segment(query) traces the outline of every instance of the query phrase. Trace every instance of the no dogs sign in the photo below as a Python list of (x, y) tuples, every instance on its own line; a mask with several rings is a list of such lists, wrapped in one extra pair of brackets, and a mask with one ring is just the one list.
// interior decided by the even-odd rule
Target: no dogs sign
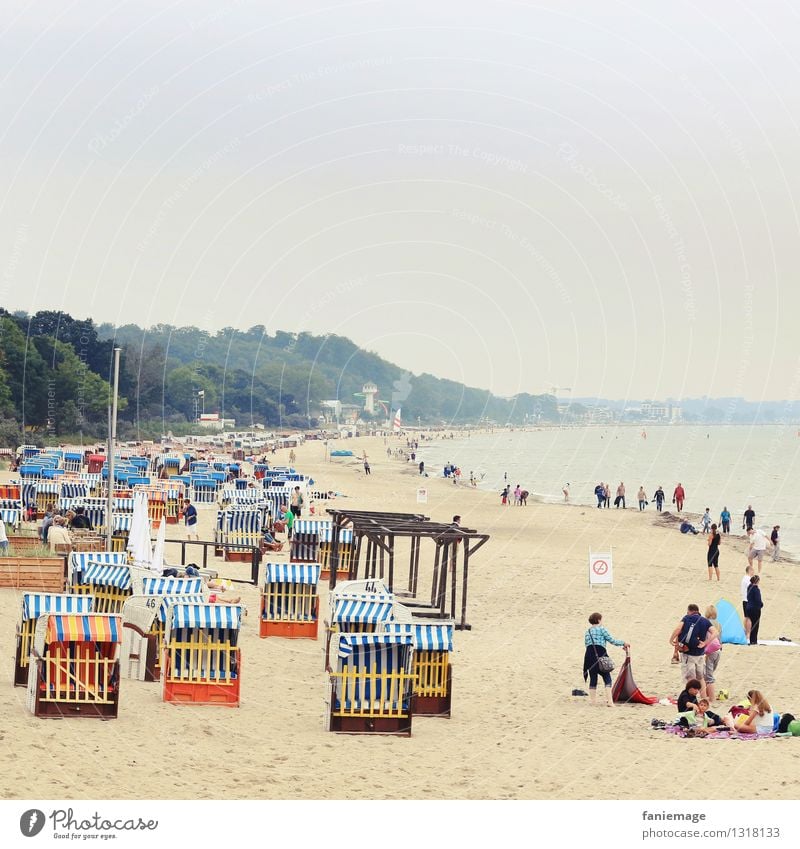
[(602, 584), (613, 585), (613, 564), (611, 551), (607, 552), (593, 552), (589, 551), (589, 576), (590, 586), (595, 585)]

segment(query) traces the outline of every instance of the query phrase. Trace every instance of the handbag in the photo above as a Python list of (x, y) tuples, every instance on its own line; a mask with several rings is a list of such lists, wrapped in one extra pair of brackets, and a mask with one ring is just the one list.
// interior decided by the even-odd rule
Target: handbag
[(686, 635), (684, 642), (678, 641), (676, 645), (677, 652), (684, 653), (688, 652), (690, 647), (689, 644), (691, 637), (693, 631), (695, 626), (694, 622), (690, 627)]
[(595, 654), (597, 667), (600, 672), (611, 672), (615, 667), (614, 663), (611, 657), (607, 655), (600, 656), (597, 650), (596, 644), (592, 641), (592, 646)]

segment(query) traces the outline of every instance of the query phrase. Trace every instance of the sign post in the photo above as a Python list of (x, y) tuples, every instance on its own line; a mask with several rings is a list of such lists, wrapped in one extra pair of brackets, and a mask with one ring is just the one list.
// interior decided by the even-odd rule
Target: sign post
[(604, 552), (593, 552), (589, 550), (589, 577), (590, 589), (596, 585), (604, 585), (613, 586), (613, 566), (612, 551)]
[(418, 504), (426, 504), (428, 499), (428, 492), (426, 488), (418, 488), (416, 500)]

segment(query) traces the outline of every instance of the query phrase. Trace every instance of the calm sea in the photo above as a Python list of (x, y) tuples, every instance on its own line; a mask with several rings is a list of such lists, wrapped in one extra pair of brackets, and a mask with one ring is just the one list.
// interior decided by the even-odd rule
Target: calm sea
[(462, 468), (462, 485), (468, 485), (470, 471), (474, 472), (482, 489), (495, 489), (499, 493), (504, 484), (504, 474), (513, 489), (518, 483), (537, 500), (548, 502), (563, 502), (562, 487), (569, 482), (571, 503), (595, 505), (593, 490), (599, 481), (610, 483), (613, 498), (620, 480), (625, 482), (627, 506), (638, 510), (636, 495), (641, 484), (650, 498), (660, 484), (667, 495), (664, 510), (671, 509), (672, 492), (679, 481), (687, 493), (684, 511), (700, 514), (709, 506), (713, 521), (717, 521), (724, 505), (732, 512), (732, 531), (741, 528), (743, 511), (752, 503), (758, 524), (769, 531), (775, 523), (781, 525), (782, 545), (794, 552), (800, 551), (800, 432), (796, 426), (677, 426), (554, 428), (474, 434), (470, 437), (421, 443), (419, 459), (424, 459), (428, 473), (441, 475), (444, 464), (449, 461)]

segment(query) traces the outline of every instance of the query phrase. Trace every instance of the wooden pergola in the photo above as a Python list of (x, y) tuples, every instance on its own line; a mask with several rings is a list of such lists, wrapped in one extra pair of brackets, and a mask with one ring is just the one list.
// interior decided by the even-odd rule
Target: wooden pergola
[[(470, 557), (489, 539), (489, 535), (457, 525), (433, 522), (426, 516), (418, 514), (353, 510), (328, 509), (332, 522), (330, 589), (336, 587), (340, 530), (347, 528), (353, 531), (355, 549), (349, 575), (350, 580), (380, 578), (397, 597), (417, 615), (454, 619), (458, 630), (471, 630), (466, 619)], [(432, 567), (430, 600), (423, 602), (419, 586), (422, 542), (426, 539), (433, 540), (435, 547)], [(401, 539), (410, 539), (407, 581), (404, 586), (399, 578), (396, 557), (396, 542)], [(458, 610), (458, 573), (459, 549), (462, 554), (460, 614)]]

